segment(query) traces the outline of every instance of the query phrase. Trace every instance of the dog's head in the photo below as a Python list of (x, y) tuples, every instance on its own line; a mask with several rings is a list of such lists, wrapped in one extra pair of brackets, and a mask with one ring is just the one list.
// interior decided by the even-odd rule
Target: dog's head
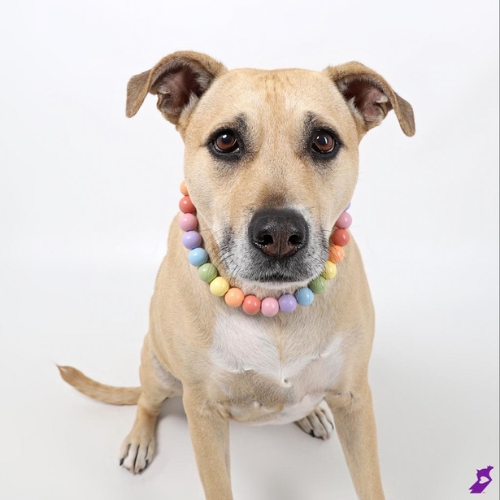
[(327, 68), (322, 72), (294, 69), (269, 71), (248, 69), (227, 70), (222, 64), (205, 55), (192, 52), (178, 52), (163, 58), (153, 69), (133, 77), (129, 82), (127, 96), (127, 116), (134, 116), (149, 92), (158, 96), (157, 107), (165, 118), (176, 125), (185, 142), (185, 177), (191, 198), (196, 206), (203, 236), (211, 258), (221, 271), (241, 286), (274, 289), (302, 286), (321, 273), (328, 255), (328, 240), (335, 222), (350, 201), (357, 179), (359, 141), (368, 130), (380, 124), (390, 110), (394, 109), (404, 134), (410, 136), (415, 133), (412, 107), (394, 92), (387, 82), (377, 73), (357, 62)]

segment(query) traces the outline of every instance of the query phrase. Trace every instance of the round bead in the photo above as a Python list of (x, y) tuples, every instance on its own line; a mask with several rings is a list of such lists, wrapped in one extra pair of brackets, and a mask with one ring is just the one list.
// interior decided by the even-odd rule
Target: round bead
[(269, 297), (262, 300), (261, 307), (262, 314), (267, 317), (272, 317), (276, 315), (279, 311), (280, 309), (278, 300), (274, 298), (270, 297)]
[(307, 306), (311, 305), (314, 299), (314, 293), (308, 288), (299, 288), (295, 293), (295, 297), (298, 303), (299, 304), (303, 306)]
[(224, 296), (229, 289), (229, 285), (228, 281), (224, 278), (220, 276), (214, 279), (210, 284), (210, 289), (211, 293), (215, 295), (220, 297)]
[(328, 260), (325, 264), (325, 268), (321, 276), (323, 278), (326, 280), (330, 280), (334, 278), (336, 276), (337, 272), (337, 268), (336, 264)]
[(209, 283), (214, 280), (217, 276), (217, 270), (214, 265), (210, 263), (206, 263), (199, 267), (198, 272), (199, 277), (205, 282)]
[(336, 229), (331, 237), (331, 242), (335, 245), (341, 246), (341, 247), (345, 246), (349, 243), (350, 237), (350, 236), (347, 230), (343, 229)]
[(182, 237), (182, 243), (186, 248), (191, 250), (196, 248), (200, 246), (201, 244), (202, 239), (200, 234), (196, 231), (187, 231)]
[(319, 276), (310, 282), (308, 286), (312, 291), (315, 294), (320, 294), (324, 292), (327, 286), (327, 282), (326, 279), (321, 276)]
[(243, 302), (242, 307), (244, 312), (249, 315), (254, 315), (258, 313), (260, 311), (261, 303), (260, 299), (253, 295), (250, 295), (246, 296)]
[(188, 195), (188, 191), (187, 186), (185, 180), (183, 180), (180, 185), (180, 190), (182, 194), (187, 196)]
[(244, 295), (242, 291), (240, 289), (236, 288), (230, 288), (227, 292), (225, 296), (225, 303), (231, 307), (238, 307), (243, 303), (244, 299)]
[(279, 299), (279, 306), (281, 311), (286, 312), (292, 312), (296, 309), (297, 305), (297, 301), (295, 297), (293, 295), (289, 294), (283, 294)]
[(202, 248), (195, 248), (189, 252), (188, 257), (189, 262), (194, 266), (198, 267), (206, 263), (208, 259), (208, 255), (206, 251)]
[(196, 216), (191, 213), (184, 213), (179, 216), (179, 227), (184, 231), (191, 231), (196, 229), (198, 225), (198, 221)]
[(342, 247), (337, 245), (336, 245), (329, 247), (329, 260), (334, 263), (337, 264), (341, 262), (344, 258), (344, 251)]
[(352, 217), (349, 213), (344, 211), (340, 216), (334, 225), (338, 228), (344, 229), (348, 229), (351, 226), (352, 222)]
[(189, 196), (185, 195), (187, 196), (183, 196), (179, 202), (179, 208), (181, 212), (186, 213), (193, 213), (197, 210), (196, 209)]

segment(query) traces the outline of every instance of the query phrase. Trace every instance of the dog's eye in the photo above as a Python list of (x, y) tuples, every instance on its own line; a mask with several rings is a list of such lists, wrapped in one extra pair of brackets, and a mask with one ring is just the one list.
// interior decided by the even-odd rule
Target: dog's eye
[(336, 142), (333, 136), (327, 131), (321, 130), (313, 135), (312, 148), (315, 152), (322, 154), (327, 154), (333, 152), (336, 146)]
[(215, 150), (220, 153), (231, 153), (235, 152), (239, 149), (239, 145), (237, 140), (234, 134), (229, 131), (225, 131), (217, 136), (214, 140), (213, 145)]

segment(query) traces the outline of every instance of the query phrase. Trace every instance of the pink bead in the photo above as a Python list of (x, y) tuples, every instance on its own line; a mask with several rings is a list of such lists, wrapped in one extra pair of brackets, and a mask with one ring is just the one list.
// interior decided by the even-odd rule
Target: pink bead
[(269, 297), (262, 300), (261, 307), (261, 311), (264, 316), (268, 317), (272, 317), (276, 315), (279, 311), (279, 302), (275, 298)]
[(343, 212), (340, 216), (335, 224), (336, 227), (342, 229), (347, 229), (351, 226), (352, 222), (352, 218), (350, 214), (346, 212)]
[(198, 221), (196, 216), (190, 213), (184, 213), (186, 214), (181, 214), (179, 217), (179, 224), (180, 228), (184, 231), (192, 231), (196, 229), (198, 225)]

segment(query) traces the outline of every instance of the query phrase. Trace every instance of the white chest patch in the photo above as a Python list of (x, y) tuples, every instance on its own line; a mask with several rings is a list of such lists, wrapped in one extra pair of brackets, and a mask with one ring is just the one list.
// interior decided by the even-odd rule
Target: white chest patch
[[(342, 363), (341, 343), (342, 337), (338, 334), (326, 347), (317, 345), (321, 337), (306, 329), (293, 326), (278, 335), (270, 330), (265, 318), (248, 317), (230, 312), (218, 317), (215, 326), (213, 344), (209, 355), (215, 368), (226, 374), (252, 371), (278, 382), (287, 395), (287, 403), (284, 409), (273, 416), (274, 423), (283, 423), (297, 420), (308, 414), (323, 398), (328, 390), (334, 386), (340, 372)], [(233, 415), (246, 413), (244, 407), (234, 408)], [(266, 407), (262, 407), (262, 415), (267, 413)]]

